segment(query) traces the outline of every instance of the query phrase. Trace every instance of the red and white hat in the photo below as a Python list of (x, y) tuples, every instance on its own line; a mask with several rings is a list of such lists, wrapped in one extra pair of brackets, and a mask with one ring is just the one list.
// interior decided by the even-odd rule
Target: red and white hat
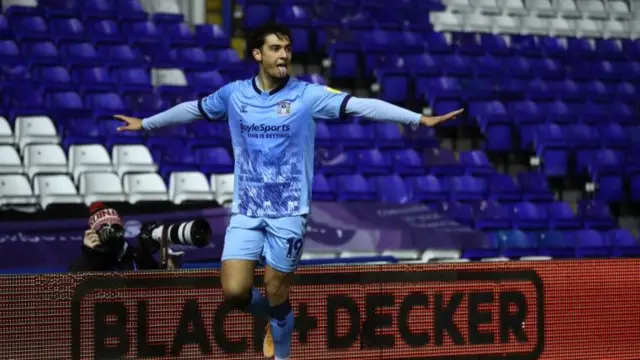
[(107, 207), (101, 202), (96, 202), (91, 205), (89, 209), (90, 214), (88, 224), (90, 229), (95, 230), (99, 229), (105, 225), (112, 225), (116, 224), (123, 225), (123, 221), (122, 218), (115, 209)]

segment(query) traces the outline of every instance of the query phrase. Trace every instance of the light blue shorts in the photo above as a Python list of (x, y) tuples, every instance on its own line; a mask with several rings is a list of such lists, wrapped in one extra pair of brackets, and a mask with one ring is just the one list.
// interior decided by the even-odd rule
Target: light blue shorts
[(229, 260), (248, 260), (263, 261), (276, 270), (287, 273), (294, 272), (298, 266), (304, 245), (304, 237), (306, 230), (307, 216), (298, 216), (278, 218), (254, 218), (236, 214), (231, 217), (229, 225), (226, 231), (224, 246), (222, 256), (222, 261)]

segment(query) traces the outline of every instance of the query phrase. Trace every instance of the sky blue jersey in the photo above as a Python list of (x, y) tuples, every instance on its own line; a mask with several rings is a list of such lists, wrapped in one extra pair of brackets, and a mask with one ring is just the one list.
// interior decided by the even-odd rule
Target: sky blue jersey
[(349, 95), (325, 86), (303, 82), (291, 77), (284, 85), (269, 92), (260, 91), (254, 79), (231, 82), (197, 103), (203, 117), (209, 120), (228, 118), (235, 160), (233, 205), (232, 212), (252, 217), (276, 218), (308, 214), (310, 208), (314, 163), (315, 119), (332, 119), (344, 116)]

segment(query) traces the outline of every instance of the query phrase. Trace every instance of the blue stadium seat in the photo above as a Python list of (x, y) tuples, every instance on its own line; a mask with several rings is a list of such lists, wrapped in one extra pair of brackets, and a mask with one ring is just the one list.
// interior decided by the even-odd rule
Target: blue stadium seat
[(53, 67), (39, 67), (31, 69), (34, 74), (36, 80), (40, 83), (42, 87), (48, 90), (73, 90), (76, 86), (76, 85), (66, 68), (61, 66), (57, 66)]
[(578, 215), (582, 220), (585, 227), (600, 230), (608, 230), (615, 227), (615, 223), (607, 203), (600, 200), (581, 200), (578, 205)]
[(12, 120), (19, 116), (39, 115), (43, 113), (45, 108), (49, 108), (49, 104), (45, 103), (44, 98), (44, 90), (25, 86), (14, 87), (16, 88), (5, 89), (9, 95), (8, 104), (10, 120)]
[(603, 258), (611, 256), (611, 249), (607, 238), (597, 231), (592, 229), (583, 229), (574, 231), (575, 241), (578, 247), (577, 252), (577, 257), (598, 257)]
[(52, 38), (56, 43), (76, 41), (79, 42), (83, 42), (87, 40), (87, 36), (85, 32), (85, 28), (82, 22), (76, 18), (52, 18), (49, 23), (51, 30)]
[(161, 37), (160, 31), (154, 23), (150, 21), (142, 20), (133, 21), (122, 24), (122, 32), (127, 34), (129, 41), (132, 45), (143, 44), (156, 44), (161, 42), (162, 35)]
[(473, 213), (471, 205), (462, 203), (455, 201), (445, 201), (443, 202), (437, 203), (432, 206), (435, 210), (442, 213), (447, 217), (464, 225), (471, 227), (473, 227), (474, 220), (473, 217)]
[(529, 202), (522, 202), (514, 205), (512, 209), (512, 218), (516, 227), (523, 230), (539, 230), (547, 228), (547, 223), (546, 212), (544, 208)]
[(570, 206), (569, 204), (559, 201), (555, 201), (547, 205), (546, 213), (548, 217), (548, 227), (555, 230), (571, 230), (579, 228), (582, 226), (581, 221)]
[(126, 112), (126, 107), (120, 95), (114, 92), (103, 92), (99, 93), (90, 93), (85, 96), (85, 103), (87, 107), (93, 109), (94, 117), (99, 120), (112, 118), (113, 114), (121, 114)]
[(344, 147), (348, 149), (369, 148), (372, 143), (371, 132), (369, 128), (363, 125), (352, 123), (347, 123), (349, 124), (330, 125), (330, 130), (335, 139), (339, 139)]
[(518, 258), (520, 257), (536, 255), (538, 250), (535, 238), (529, 236), (525, 233), (516, 229), (511, 230), (503, 230), (490, 233), (490, 235), (498, 245), (502, 252), (503, 256), (510, 258)]
[(118, 19), (122, 21), (141, 20), (147, 20), (148, 15), (142, 6), (139, 0), (117, 0), (116, 4), (116, 15)]
[(598, 183), (597, 198), (607, 201), (621, 201), (624, 195), (622, 174), (624, 173), (624, 160), (620, 151), (615, 151), (611, 149), (600, 149), (594, 153), (587, 167), (588, 172), (591, 178)]
[(569, 154), (569, 145), (562, 128), (556, 124), (544, 124), (537, 127), (535, 133), (533, 143), (537, 156), (539, 156), (542, 162), (544, 174), (548, 176), (563, 177), (568, 174)]
[(11, 29), (8, 22), (3, 14), (0, 14), (0, 39), (4, 39), (11, 38), (13, 34), (12, 33)]
[(376, 197), (374, 190), (369, 185), (365, 178), (358, 174), (352, 175), (339, 175), (334, 178), (338, 196), (338, 201), (373, 201)]
[(615, 90), (615, 98), (624, 101), (632, 101), (639, 96), (637, 87), (633, 83), (624, 81), (626, 82), (621, 82), (616, 85)]
[(256, 2), (252, 2), (247, 4), (246, 8), (244, 10), (244, 27), (248, 29), (252, 29), (272, 19), (273, 13), (273, 9), (270, 4), (266, 3)]
[(532, 143), (534, 133), (533, 129), (539, 124), (544, 122), (544, 116), (537, 104), (529, 100), (522, 101), (515, 101), (509, 104), (509, 112), (512, 114), (514, 121), (520, 129), (520, 149), (524, 150), (529, 149)]
[(467, 175), (460, 176), (454, 176), (448, 179), (446, 188), (449, 192), (452, 199), (463, 202), (468, 202), (479, 201), (486, 197), (487, 187), (486, 182), (482, 179)]
[(112, 43), (119, 43), (123, 42), (125, 38), (121, 32), (119, 26), (115, 21), (111, 20), (96, 20), (88, 23), (87, 28), (95, 44)]
[(195, 33), (196, 39), (199, 45), (203, 47), (226, 48), (230, 47), (230, 38), (220, 26), (215, 24), (200, 24), (195, 26)]
[(329, 181), (321, 174), (315, 173), (312, 184), (312, 195), (314, 199), (317, 199), (317, 201), (336, 201), (336, 194)]
[(26, 87), (24, 86), (34, 87), (38, 84), (33, 83), (33, 78), (32, 74), (27, 66), (20, 65), (16, 64), (6, 64), (0, 67), (0, 81), (7, 92), (14, 87)]
[(44, 10), (45, 15), (49, 18), (54, 18), (58, 17), (62, 18), (71, 17), (75, 17), (80, 15), (80, 4), (82, 0), (47, 0), (46, 2), (40, 1), (39, 4)]
[(198, 163), (199, 163), (201, 171), (206, 174), (218, 174), (233, 173), (233, 159), (225, 148), (217, 147), (219, 148), (201, 148), (196, 150), (195, 155)]
[(381, 91), (380, 96), (383, 100), (394, 103), (405, 103), (409, 98), (409, 87), (410, 83), (407, 75), (404, 71), (400, 71), (396, 69), (386, 69), (384, 70), (379, 70), (377, 73), (378, 82), (381, 87)]
[(514, 146), (512, 139), (512, 122), (504, 105), (498, 102), (471, 102), (469, 110), (469, 116), (476, 119), (477, 123), (481, 130), (487, 137), (486, 149), (492, 151), (510, 151)]
[(358, 150), (354, 156), (357, 160), (357, 171), (365, 176), (380, 175), (388, 174), (391, 169), (391, 165), (388, 160), (388, 159), (384, 157), (380, 151), (376, 149), (370, 149), (366, 150)]
[(503, 173), (497, 173), (489, 177), (488, 181), (490, 194), (490, 198), (497, 201), (505, 203), (514, 203), (520, 201), (522, 198), (522, 190), (520, 187), (510, 175)]
[(111, 74), (117, 85), (121, 93), (133, 92), (149, 92), (153, 90), (150, 75), (148, 70), (144, 68), (119, 68), (113, 70)]
[(51, 38), (50, 31), (47, 23), (41, 16), (31, 15), (15, 15), (8, 18), (10, 26), (17, 40), (21, 41), (28, 40), (39, 40), (43, 41)]
[(451, 176), (462, 175), (464, 172), (464, 168), (451, 150), (445, 149), (432, 148), (430, 149), (425, 149), (423, 153), (425, 166), (427, 166), (432, 174), (446, 176)]
[(64, 139), (62, 145), (67, 150), (72, 145), (92, 144), (103, 143), (103, 138), (97, 123), (90, 119), (77, 118), (75, 119), (69, 119), (63, 122), (60, 126), (59, 134), (62, 134)]
[(12, 40), (0, 40), (0, 57), (3, 64), (9, 65), (16, 64), (21, 61), (20, 50), (16, 43)]
[(110, 0), (83, 0), (81, 3), (81, 11), (84, 18), (89, 19), (93, 18), (108, 19), (113, 18), (115, 14), (115, 6), (114, 1)]
[(421, 158), (415, 150), (411, 149), (407, 149), (403, 150), (396, 150), (387, 153), (388, 162), (392, 164), (393, 172), (401, 176), (420, 175), (426, 174), (425, 173), (424, 165)]
[(182, 68), (188, 70), (204, 70), (213, 68), (213, 59), (208, 58), (203, 50), (197, 47), (187, 47), (185, 48), (181, 48), (176, 51), (177, 60), (182, 63)]
[(378, 176), (370, 178), (371, 187), (375, 189), (377, 196), (377, 201), (385, 203), (403, 204), (411, 202), (411, 199), (403, 181), (398, 175), (387, 175), (383, 176)]
[(330, 131), (325, 122), (316, 122), (316, 126), (315, 143), (316, 147), (330, 147), (335, 146), (335, 140), (332, 136)]
[(95, 47), (90, 43), (87, 42), (83, 43), (79, 43), (65, 44), (60, 47), (66, 64), (73, 66), (96, 66), (102, 63), (102, 59), (99, 55)]
[[(50, 41), (37, 41), (31, 42), (23, 41), (22, 46), (21, 53), (29, 65), (57, 65), (62, 63), (57, 47)], [(13, 50), (10, 43), (6, 43), (6, 47), (9, 51)], [(11, 52), (9, 55), (13, 55)]]
[(474, 176), (478, 176), (483, 177), (488, 176), (496, 172), (489, 161), (485, 153), (479, 150), (473, 150), (471, 151), (464, 151), (459, 153), (459, 160), (461, 164), (465, 169), (467, 173)]
[(492, 200), (487, 201), (483, 200), (473, 204), (473, 214), (476, 221), (475, 228), (481, 230), (493, 230), (511, 228), (511, 216), (508, 207)]
[(523, 198), (525, 201), (544, 202), (553, 201), (554, 196), (549, 187), (546, 177), (540, 172), (523, 172), (518, 174), (517, 179), (523, 191)]
[(87, 116), (87, 111), (84, 105), (85, 105), (80, 95), (73, 91), (51, 91), (46, 94), (46, 106), (55, 114), (59, 117), (66, 117)]
[(447, 198), (446, 194), (443, 190), (438, 178), (432, 175), (428, 175), (424, 176), (406, 177), (405, 182), (410, 198), (414, 201), (433, 203), (443, 201)]
[(74, 81), (82, 90), (86, 92), (109, 91), (115, 91), (116, 86), (107, 69), (103, 67), (78, 67), (71, 71)]
[(353, 174), (356, 169), (356, 160), (353, 152), (343, 152), (338, 149), (324, 149), (319, 155), (318, 151), (316, 156), (321, 166), (320, 171), (327, 175), (342, 175)]
[(630, 138), (625, 129), (622, 125), (615, 123), (610, 124), (603, 124), (599, 126), (598, 133), (600, 134), (603, 147), (612, 148), (621, 148), (623, 149), (629, 146)]
[(354, 78), (358, 76), (360, 72), (359, 69), (357, 53), (351, 49), (343, 46), (339, 44), (332, 44), (329, 50), (329, 56), (331, 60), (331, 73), (334, 78)]
[(571, 258), (576, 256), (577, 244), (573, 233), (560, 231), (540, 231), (532, 234), (536, 239), (539, 249), (539, 255), (545, 256), (549, 256), (553, 258)]
[(166, 40), (171, 46), (176, 45), (185, 45), (194, 46), (197, 44), (196, 39), (188, 24), (182, 22), (178, 23), (173, 23), (159, 24), (159, 28)]
[(416, 130), (408, 131), (407, 135), (409, 144), (411, 147), (420, 149), (437, 147), (440, 145), (440, 141), (436, 137), (434, 129), (429, 127), (420, 127)]
[(135, 52), (128, 44), (105, 44), (96, 46), (101, 63), (101, 64), (111, 66), (140, 66), (145, 64), (139, 53)]
[(188, 148), (181, 143), (181, 141), (176, 141), (167, 145), (171, 147), (163, 146), (156, 149), (153, 151), (154, 160), (160, 164), (160, 174), (165, 179), (169, 178), (169, 177), (172, 172), (185, 171), (198, 171), (199, 169), (195, 156), (190, 152)]
[(189, 140), (191, 147), (223, 146), (230, 145), (230, 136), (228, 124), (223, 122), (211, 124), (204, 121), (199, 121), (189, 125), (187, 129), (192, 138)]
[(377, 141), (378, 147), (385, 149), (395, 149), (404, 148), (406, 144), (405, 141), (405, 136), (400, 132), (400, 128), (396, 124), (390, 123), (378, 123), (370, 125), (374, 136)]
[(634, 257), (640, 256), (640, 243), (636, 237), (628, 230), (624, 229), (613, 229), (606, 232), (609, 239), (609, 242), (612, 248), (613, 255), (621, 257), (636, 256)]

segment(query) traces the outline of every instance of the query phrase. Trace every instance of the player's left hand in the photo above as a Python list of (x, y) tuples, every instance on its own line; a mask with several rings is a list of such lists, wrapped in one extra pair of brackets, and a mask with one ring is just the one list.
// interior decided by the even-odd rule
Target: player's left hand
[(459, 109), (454, 111), (453, 111), (443, 115), (435, 116), (427, 116), (423, 115), (421, 118), (420, 123), (425, 126), (434, 126), (440, 123), (450, 120), (454, 119), (457, 115), (461, 114), (464, 110), (463, 109)]

